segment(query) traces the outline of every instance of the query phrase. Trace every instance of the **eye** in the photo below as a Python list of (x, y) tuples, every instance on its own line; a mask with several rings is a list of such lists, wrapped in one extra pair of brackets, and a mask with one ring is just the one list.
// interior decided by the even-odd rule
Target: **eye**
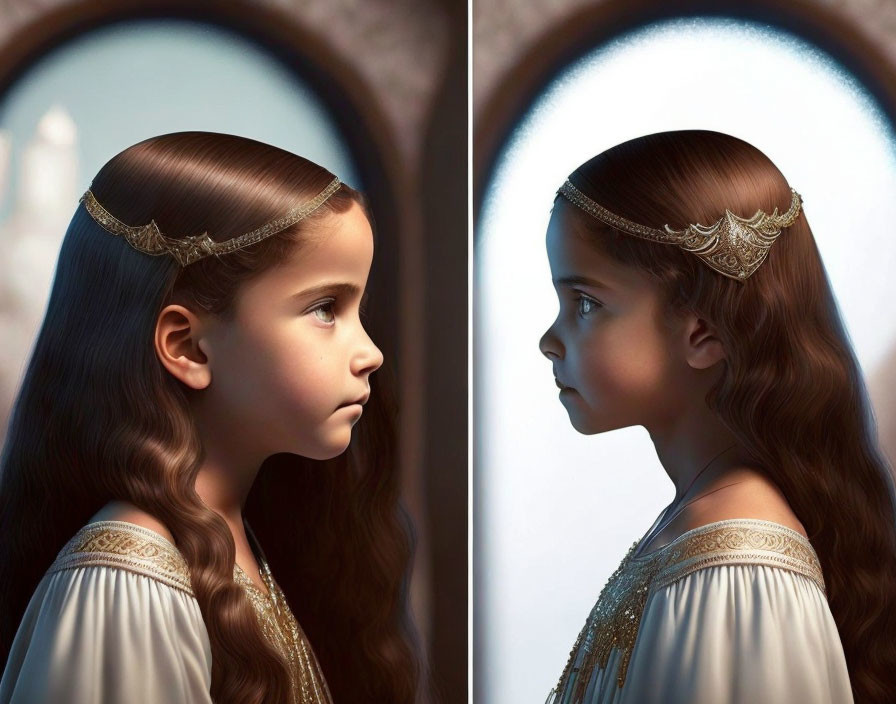
[(594, 299), (579, 293), (576, 298), (577, 304), (577, 312), (581, 317), (585, 317), (603, 305)]
[(335, 314), (333, 310), (335, 299), (329, 299), (318, 304), (308, 312), (313, 312), (318, 319), (328, 324), (335, 322)]

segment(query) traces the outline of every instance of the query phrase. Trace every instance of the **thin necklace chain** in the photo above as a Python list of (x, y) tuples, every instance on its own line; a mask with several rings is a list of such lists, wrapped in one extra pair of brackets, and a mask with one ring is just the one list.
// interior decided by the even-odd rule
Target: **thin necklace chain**
[[(667, 515), (675, 504), (675, 499), (664, 511), (660, 520), (660, 524), (651, 529), (641, 542), (642, 547), (648, 543), (648, 541), (664, 528), (689, 504), (714, 492), (734, 484), (729, 484), (706, 493), (691, 500), (677, 508), (673, 514), (667, 518)], [(712, 458), (693, 478), (681, 495), (679, 501), (687, 495), (687, 493), (697, 480), (712, 464), (717, 459), (729, 450), (737, 446), (736, 443), (724, 449)]]
[(694, 477), (686, 488), (681, 494), (681, 498), (683, 498), (699, 477), (704, 472), (711, 466), (713, 462), (729, 450), (737, 446), (737, 443), (736, 443), (724, 449), (712, 458)]

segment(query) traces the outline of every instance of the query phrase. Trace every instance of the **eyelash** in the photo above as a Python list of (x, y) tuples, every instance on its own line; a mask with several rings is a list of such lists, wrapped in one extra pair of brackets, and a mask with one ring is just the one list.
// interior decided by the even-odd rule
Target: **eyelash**
[(317, 304), (308, 311), (311, 313), (315, 313), (316, 317), (323, 323), (330, 324), (335, 323), (335, 312), (330, 312), (334, 320), (323, 320), (318, 316), (316, 315), (317, 311), (327, 310), (332, 308), (336, 301), (335, 299), (328, 299)]
[(597, 308), (601, 308), (602, 304), (598, 301), (590, 297), (580, 293), (579, 292), (575, 299), (577, 306), (576, 311), (579, 316), (584, 318), (594, 311), (589, 311), (589, 313), (582, 313), (582, 303), (586, 302)]
[[(337, 301), (334, 297), (320, 302), (307, 311), (316, 314), (317, 311), (331, 309)], [(359, 313), (361, 317), (366, 317), (368, 295), (366, 292), (362, 297), (359, 307)], [(318, 320), (329, 325), (335, 323), (335, 311), (332, 311), (333, 320), (322, 320), (318, 315)]]

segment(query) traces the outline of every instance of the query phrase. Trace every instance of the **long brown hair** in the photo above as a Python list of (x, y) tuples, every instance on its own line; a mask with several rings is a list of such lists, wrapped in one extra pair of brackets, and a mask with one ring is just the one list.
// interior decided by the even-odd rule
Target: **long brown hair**
[[(743, 284), (718, 274), (693, 255), (673, 245), (653, 243), (615, 230), (576, 208), (569, 209), (594, 245), (618, 262), (648, 272), (662, 290), (669, 314), (690, 311), (714, 323), (726, 351), (724, 374), (705, 400), (780, 488), (807, 531), (823, 568), (828, 601), (840, 634), (856, 703), (892, 702), (896, 696), (896, 500), (892, 471), (879, 448), (876, 428), (862, 374), (848, 340), (805, 212), (777, 238), (764, 263)], [(581, 165), (570, 177), (580, 190), (614, 213), (647, 226), (683, 228), (690, 223), (712, 224), (727, 210), (746, 218), (757, 210), (785, 212), (791, 203), (790, 185), (769, 158), (751, 144), (720, 132), (685, 130), (651, 134), (619, 144)]]
[[(227, 318), (240, 285), (283, 261), (324, 214), (346, 212), (355, 201), (371, 216), (363, 195), (344, 184), (313, 215), (282, 232), (219, 259), (211, 255), (182, 269), (171, 256), (147, 256), (103, 229), (79, 206), (63, 241), (48, 306), (13, 411), (0, 468), (0, 650), (4, 663), (30, 595), (62, 545), (101, 507), (112, 499), (127, 500), (159, 519), (170, 530), (189, 567), (194, 592), (206, 624), (213, 657), (211, 695), (218, 702), (288, 702), (289, 670), (262, 634), (252, 607), (233, 577), (235, 545), (225, 520), (201, 501), (193, 486), (204, 453), (188, 406), (188, 388), (162, 368), (153, 348), (153, 333), (159, 310), (173, 302)], [(316, 461), (285, 453), (272, 456), (261, 467), (243, 513), (261, 543), (276, 578), (315, 649), (336, 702), (413, 702), (420, 670), (406, 601), (413, 532), (400, 503), (395, 447), (396, 406), (387, 363), (370, 378), (371, 396), (348, 451), (329, 461)], [(136, 226), (154, 220), (167, 237), (207, 233), (218, 242), (259, 227), (319, 193), (334, 177), (328, 170), (287, 151), (246, 138), (206, 132), (182, 132), (147, 139), (114, 156), (98, 173), (90, 187), (101, 204), (122, 221)]]

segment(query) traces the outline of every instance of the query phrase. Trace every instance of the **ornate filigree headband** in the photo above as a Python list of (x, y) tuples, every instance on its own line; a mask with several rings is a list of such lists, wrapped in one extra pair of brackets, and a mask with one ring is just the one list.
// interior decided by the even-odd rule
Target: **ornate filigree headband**
[(217, 256), (240, 249), (282, 231), (311, 214), (339, 189), (341, 182), (335, 177), (325, 189), (312, 199), (294, 208), (282, 216), (252, 231), (222, 242), (214, 242), (205, 231), (200, 235), (189, 236), (179, 239), (166, 238), (160, 231), (154, 220), (144, 226), (128, 226), (118, 220), (102, 207), (88, 188), (79, 201), (84, 203), (88, 212), (99, 225), (112, 234), (122, 236), (136, 249), (150, 255), (170, 254), (183, 267), (209, 255)]
[(690, 224), (684, 230), (674, 230), (667, 224), (660, 230), (633, 222), (611, 212), (581, 192), (567, 179), (558, 192), (584, 211), (607, 224), (636, 237), (656, 242), (676, 245), (685, 251), (693, 253), (714, 270), (741, 283), (751, 275), (764, 261), (770, 248), (783, 228), (792, 225), (801, 211), (802, 197), (791, 187), (792, 200), (788, 211), (779, 216), (777, 206), (771, 215), (759, 210), (749, 219), (741, 218), (726, 209), (723, 217), (711, 225)]

